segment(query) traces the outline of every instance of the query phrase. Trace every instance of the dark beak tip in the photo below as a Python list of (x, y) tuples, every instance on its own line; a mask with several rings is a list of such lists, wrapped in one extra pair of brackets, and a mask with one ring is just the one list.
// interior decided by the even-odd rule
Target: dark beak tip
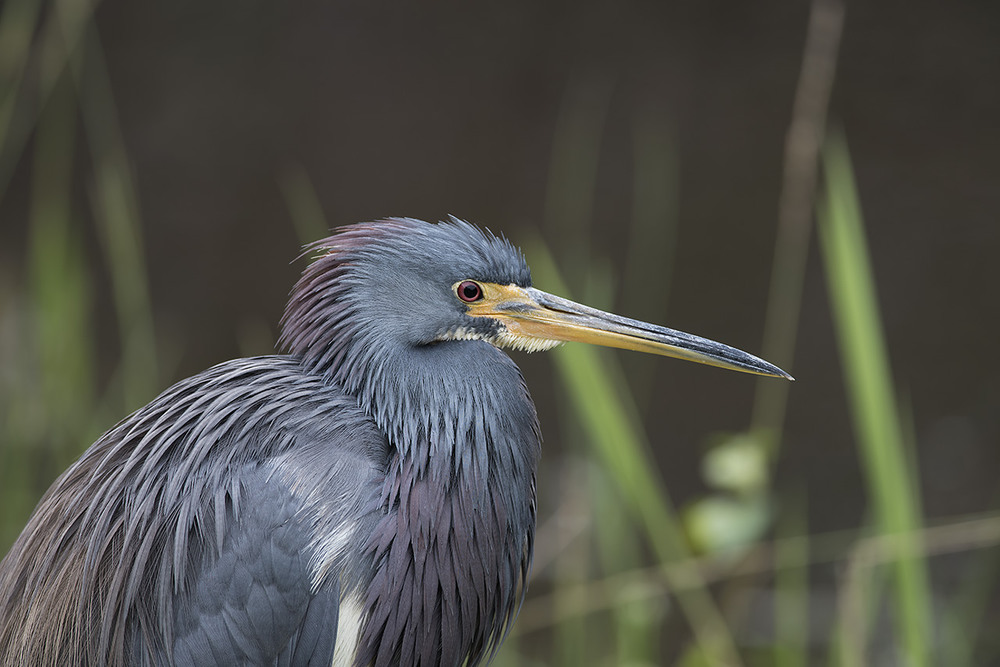
[(772, 365), (774, 377), (782, 378), (789, 381), (795, 381), (795, 378), (790, 374), (779, 367)]
[(790, 374), (778, 367), (772, 365), (771, 372), (770, 374), (774, 377), (784, 379), (790, 381), (795, 381), (795, 378)]
[(792, 375), (775, 365), (762, 360), (758, 360), (760, 363), (758, 372), (766, 376), (782, 379), (790, 381), (795, 381), (795, 379)]

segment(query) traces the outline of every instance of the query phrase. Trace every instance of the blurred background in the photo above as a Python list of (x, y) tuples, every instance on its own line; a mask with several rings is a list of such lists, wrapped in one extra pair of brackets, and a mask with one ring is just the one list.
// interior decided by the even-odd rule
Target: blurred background
[(172, 383), (231, 357), (272, 353), (286, 294), (302, 268), (299, 246), (338, 225), (390, 216), (467, 218), (522, 245), (539, 288), (757, 352), (796, 375), (796, 383), (763, 380), (691, 364), (569, 345), (545, 356), (516, 354), (538, 406), (546, 442), (539, 482), (539, 530), (531, 590), (497, 665), (998, 665), (1000, 654), (1000, 359), (996, 347), (1000, 193), (1000, 5), (987, 2), (686, 2), (609, 1), (465, 3), (5, 0), (0, 9), (0, 554), (5, 553), (44, 490), (97, 436)]

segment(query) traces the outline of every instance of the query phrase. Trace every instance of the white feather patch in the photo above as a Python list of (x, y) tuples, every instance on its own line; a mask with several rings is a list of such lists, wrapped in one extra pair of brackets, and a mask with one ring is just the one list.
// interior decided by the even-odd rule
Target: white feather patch
[(360, 598), (356, 593), (341, 599), (338, 614), (338, 620), (336, 642), (332, 664), (332, 667), (352, 667), (360, 639), (360, 635), (365, 613), (364, 607)]

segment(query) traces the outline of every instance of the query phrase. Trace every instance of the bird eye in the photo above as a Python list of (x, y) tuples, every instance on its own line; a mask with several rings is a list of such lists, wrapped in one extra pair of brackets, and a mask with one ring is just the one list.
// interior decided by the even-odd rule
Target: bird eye
[(457, 295), (462, 301), (469, 302), (474, 302), (482, 298), (482, 288), (476, 282), (470, 281), (463, 281), (457, 285), (456, 290)]

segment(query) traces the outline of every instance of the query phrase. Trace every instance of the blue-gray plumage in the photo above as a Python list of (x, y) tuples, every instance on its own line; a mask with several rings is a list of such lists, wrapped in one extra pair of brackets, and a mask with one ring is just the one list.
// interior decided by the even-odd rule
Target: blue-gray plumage
[(589, 309), (535, 290), (524, 258), (510, 243), (458, 220), (433, 225), (408, 218), (350, 226), (311, 247), (319, 253), (293, 290), (283, 323), (281, 342), (288, 355), (234, 360), (182, 381), (110, 430), (51, 486), (0, 567), (0, 665), (475, 665), (493, 654), (522, 599), (531, 559), (535, 518), (535, 471), (541, 447), (535, 410), (518, 368), (499, 348), (542, 349), (570, 339), (678, 356), (761, 374), (784, 375), (780, 370), (737, 349)]

